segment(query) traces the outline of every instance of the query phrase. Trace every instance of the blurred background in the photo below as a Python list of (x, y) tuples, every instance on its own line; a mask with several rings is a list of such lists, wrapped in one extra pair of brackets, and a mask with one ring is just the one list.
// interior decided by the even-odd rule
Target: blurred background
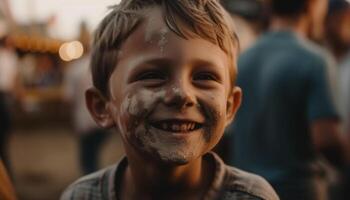
[[(73, 181), (85, 174), (116, 162), (124, 154), (118, 134), (112, 134), (98, 129), (87, 113), (83, 96), (85, 88), (91, 85), (87, 68), (91, 35), (100, 20), (107, 14), (108, 6), (118, 4), (121, 0), (0, 0), (0, 102), (0, 114), (1, 156), (8, 170), (15, 187), (18, 198), (25, 200), (45, 200), (58, 199), (63, 189)], [(266, 31), (269, 23), (269, 11), (264, 0), (225, 0), (225, 6), (235, 20), (235, 24), (241, 44), (241, 53), (253, 45), (257, 38)], [(349, 50), (349, 46), (343, 45), (345, 41), (330, 41), (338, 44), (334, 45), (317, 41), (333, 52), (338, 63), (342, 63), (342, 59)], [(346, 17), (341, 35), (350, 42), (350, 17)], [(339, 16), (323, 24), (339, 22)], [(328, 34), (336, 34), (333, 28)], [(333, 8), (335, 13), (341, 10)]]
[[(118, 160), (122, 154), (122, 148), (117, 134), (111, 135), (101, 144), (91, 144), (100, 149), (96, 166), (81, 167), (80, 160), (80, 143), (84, 127), (83, 123), (93, 123), (88, 119), (84, 119), (85, 112), (78, 105), (85, 106), (84, 102), (80, 100), (83, 93), (84, 81), (75, 76), (84, 56), (88, 54), (90, 36), (93, 30), (108, 11), (108, 6), (118, 4), (119, 0), (0, 0), (0, 36), (1, 40), (0, 59), (0, 95), (4, 104), (0, 110), (1, 144), (4, 148), (1, 154), (12, 179), (19, 199), (48, 200), (57, 199), (64, 188), (76, 179), (89, 171), (84, 172), (85, 169), (92, 170), (106, 166)], [(99, 138), (92, 138), (96, 143)]]

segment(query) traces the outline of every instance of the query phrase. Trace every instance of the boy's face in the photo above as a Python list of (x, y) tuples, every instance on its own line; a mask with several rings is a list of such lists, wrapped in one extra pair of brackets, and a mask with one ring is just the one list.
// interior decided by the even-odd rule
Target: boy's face
[(119, 54), (118, 63), (109, 81), (110, 97), (107, 103), (107, 110), (113, 122), (119, 129), (127, 152), (131, 150), (141, 156), (147, 158), (155, 159), (164, 163), (184, 164), (203, 155), (214, 147), (222, 136), (225, 127), (232, 119), (240, 103), (241, 93), (239, 87), (232, 88), (230, 81), (228, 57), (219, 47), (203, 39), (191, 39), (185, 40), (169, 30), (163, 21), (159, 9), (154, 9), (146, 21), (137, 28), (128, 38), (122, 46)]

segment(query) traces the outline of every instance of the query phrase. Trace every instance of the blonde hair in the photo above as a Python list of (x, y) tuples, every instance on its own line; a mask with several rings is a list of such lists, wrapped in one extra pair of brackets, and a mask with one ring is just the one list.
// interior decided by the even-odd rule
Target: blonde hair
[(169, 29), (181, 37), (186, 39), (197, 37), (208, 41), (218, 46), (229, 56), (231, 65), (229, 70), (231, 76), (232, 84), (234, 84), (236, 77), (236, 72), (235, 59), (238, 49), (238, 39), (234, 30), (232, 20), (230, 16), (220, 4), (218, 0), (124, 0), (118, 5), (111, 7), (112, 11), (102, 20), (95, 33), (92, 47), (91, 66), (93, 81), (94, 86), (102, 92), (106, 96), (108, 96), (108, 82), (111, 75), (117, 65), (118, 51), (122, 44), (127, 38), (145, 19), (145, 9), (158, 6), (163, 10), (164, 20)]

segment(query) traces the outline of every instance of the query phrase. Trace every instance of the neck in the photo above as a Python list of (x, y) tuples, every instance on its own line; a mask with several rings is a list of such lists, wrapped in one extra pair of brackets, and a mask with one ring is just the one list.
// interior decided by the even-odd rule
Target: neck
[(143, 158), (136, 158), (128, 155), (129, 164), (123, 179), (122, 187), (120, 191), (122, 199), (155, 199), (162, 197), (171, 197), (174, 199), (194, 199), (202, 197), (204, 193), (209, 186), (213, 175), (208, 175), (208, 172), (213, 171), (205, 160), (201, 157), (185, 165), (162, 165), (154, 164), (154, 161), (148, 161)]
[(298, 18), (286, 17), (274, 16), (271, 21), (270, 30), (274, 31), (278, 31), (287, 30), (291, 31), (302, 37), (306, 38), (308, 34), (308, 24), (306, 19), (301, 16)]

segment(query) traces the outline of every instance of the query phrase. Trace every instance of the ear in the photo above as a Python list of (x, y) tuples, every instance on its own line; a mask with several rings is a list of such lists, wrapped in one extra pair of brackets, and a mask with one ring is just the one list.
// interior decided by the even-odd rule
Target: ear
[(108, 105), (109, 103), (105, 96), (101, 94), (101, 93), (98, 89), (94, 88), (89, 88), (85, 93), (86, 104), (89, 111), (91, 115), (95, 121), (98, 125), (104, 128), (110, 128), (114, 126), (114, 123), (113, 118), (110, 112), (109, 113)]
[(226, 126), (230, 124), (234, 118), (241, 104), (242, 98), (242, 91), (240, 87), (235, 86), (232, 91), (230, 95), (228, 96), (227, 103), (226, 114), (227, 112), (226, 125)]

